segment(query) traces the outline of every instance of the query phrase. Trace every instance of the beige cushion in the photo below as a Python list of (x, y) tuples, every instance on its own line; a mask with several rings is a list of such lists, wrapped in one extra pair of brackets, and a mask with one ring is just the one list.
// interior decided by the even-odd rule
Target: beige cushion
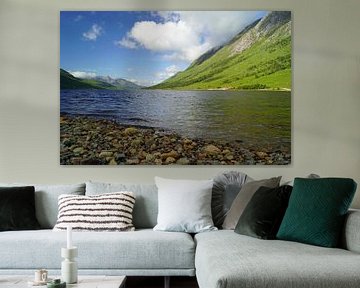
[(249, 182), (243, 185), (240, 191), (237, 196), (234, 200), (229, 211), (226, 216), (222, 225), (223, 229), (234, 230), (239, 219), (250, 200), (257, 190), (262, 186), (272, 188), (278, 187), (282, 176), (272, 178)]

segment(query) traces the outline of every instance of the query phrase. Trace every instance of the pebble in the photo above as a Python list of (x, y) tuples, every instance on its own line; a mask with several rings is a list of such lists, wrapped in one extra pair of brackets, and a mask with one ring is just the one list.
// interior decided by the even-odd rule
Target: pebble
[(269, 146), (261, 147), (245, 145), (241, 140), (230, 143), (200, 139), (192, 139), (171, 132), (153, 128), (133, 127), (124, 126), (113, 121), (97, 119), (88, 117), (72, 117), (62, 114), (60, 124), (60, 164), (65, 165), (168, 165), (174, 164), (182, 165), (286, 165), (291, 163), (291, 145), (273, 149)]

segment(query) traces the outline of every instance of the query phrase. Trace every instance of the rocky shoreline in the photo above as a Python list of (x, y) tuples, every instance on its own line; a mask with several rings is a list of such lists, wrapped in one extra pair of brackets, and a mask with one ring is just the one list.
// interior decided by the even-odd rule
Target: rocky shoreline
[(171, 164), (184, 165), (288, 165), (291, 161), (291, 155), (289, 149), (284, 148), (275, 150), (268, 147), (244, 147), (244, 143), (230, 143), (215, 141), (209, 141), (201, 139), (190, 139), (171, 132), (151, 128), (137, 127), (121, 125), (114, 121), (97, 119), (86, 117), (72, 117), (63, 114), (60, 118), (60, 165), (167, 165)]

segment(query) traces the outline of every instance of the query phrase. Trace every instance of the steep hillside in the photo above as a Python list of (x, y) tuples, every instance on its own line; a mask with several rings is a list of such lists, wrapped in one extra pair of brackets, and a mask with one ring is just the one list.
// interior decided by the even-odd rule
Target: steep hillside
[(197, 59), (184, 71), (179, 73), (159, 84), (150, 88), (159, 89), (291, 89), (291, 12), (281, 12), (275, 11), (270, 13), (262, 19), (256, 21), (247, 27), (222, 47), (214, 48), (202, 55)]
[(86, 83), (84, 82), (80, 79), (73, 76), (73, 75), (66, 71), (62, 69), (60, 69), (60, 89), (102, 89), (89, 83)]

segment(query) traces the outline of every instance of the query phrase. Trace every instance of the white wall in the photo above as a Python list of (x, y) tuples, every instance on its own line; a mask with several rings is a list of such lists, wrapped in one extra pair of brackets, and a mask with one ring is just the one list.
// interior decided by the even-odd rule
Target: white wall
[[(73, 183), (87, 180), (141, 182), (152, 182), (155, 175), (178, 178), (209, 178), (224, 170), (241, 170), (256, 178), (282, 175), (285, 179), (315, 173), (325, 176), (340, 176), (354, 178), (360, 184), (360, 39), (359, 35), (360, 21), (360, 0), (314, 0), (297, 1), (287, 0), (254, 0), (232, 1), (204, 0), (60, 0), (56, 1), (42, 0), (0, 0), (0, 182)], [(248, 10), (255, 9), (278, 10), (291, 10), (293, 14), (293, 100), (292, 114), (293, 160), (291, 165), (282, 167), (270, 166), (261, 167), (249, 166), (141, 167), (64, 167), (59, 165), (59, 10), (173, 10)], [(360, 207), (360, 187), (353, 206)]]

